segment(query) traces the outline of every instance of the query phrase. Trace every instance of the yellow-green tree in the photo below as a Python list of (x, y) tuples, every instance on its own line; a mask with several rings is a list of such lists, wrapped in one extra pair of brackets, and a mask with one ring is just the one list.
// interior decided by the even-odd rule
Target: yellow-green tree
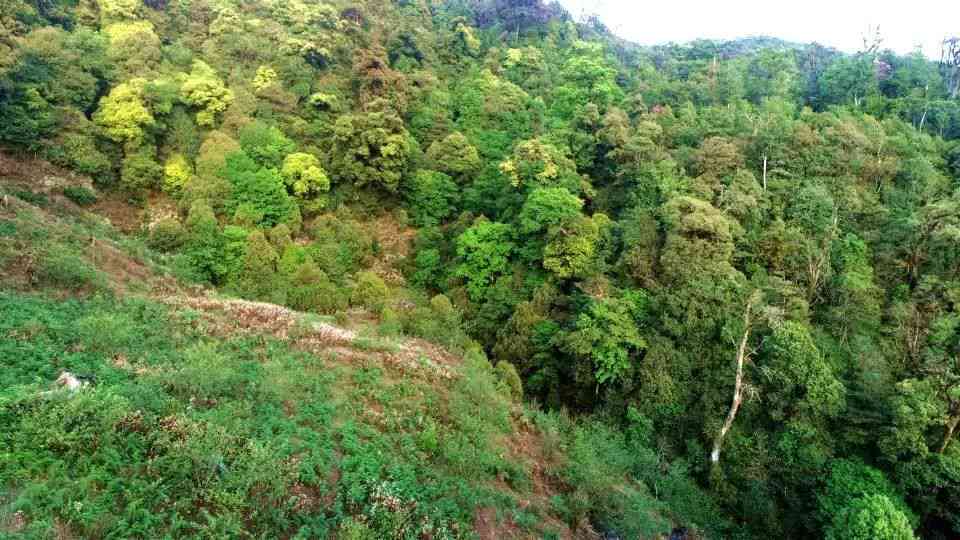
[(95, 122), (103, 128), (105, 135), (116, 142), (123, 144), (138, 144), (142, 142), (148, 130), (155, 125), (155, 119), (144, 100), (144, 88), (147, 83), (146, 79), (136, 78), (120, 84), (113, 88), (109, 94), (101, 100), (99, 109), (94, 116)]
[(330, 190), (330, 180), (316, 156), (306, 153), (298, 152), (287, 155), (283, 162), (281, 172), (284, 182), (291, 193), (299, 199), (306, 202), (310, 210), (319, 210), (327, 204), (323, 194)]
[(212, 68), (202, 61), (198, 60), (193, 63), (192, 72), (181, 76), (181, 99), (190, 106), (200, 109), (197, 113), (197, 123), (202, 126), (211, 127), (215, 125), (217, 115), (225, 111), (234, 99), (234, 94), (223, 82)]

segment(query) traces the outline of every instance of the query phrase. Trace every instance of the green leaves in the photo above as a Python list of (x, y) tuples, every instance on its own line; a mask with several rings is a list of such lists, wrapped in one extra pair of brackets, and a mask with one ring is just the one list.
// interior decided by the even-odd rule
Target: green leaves
[(244, 126), (240, 131), (239, 142), (244, 152), (258, 164), (263, 167), (280, 168), (286, 156), (296, 150), (296, 144), (291, 140), (276, 126), (260, 121), (254, 121)]
[(101, 100), (99, 109), (94, 116), (94, 121), (103, 128), (106, 135), (116, 142), (138, 144), (142, 142), (148, 130), (156, 124), (152, 112), (148, 109), (144, 100), (144, 88), (147, 83), (146, 79), (136, 78), (120, 84), (113, 88), (107, 96)]
[(845, 508), (835, 516), (834, 520), (826, 535), (827, 540), (912, 540), (916, 538), (906, 516), (885, 495), (874, 494), (855, 499)]
[(338, 180), (350, 182), (359, 187), (368, 186), (378, 187), (389, 192), (395, 192), (399, 189), (402, 178), (407, 171), (408, 161), (414, 151), (414, 142), (407, 131), (402, 120), (393, 112), (389, 110), (344, 115), (338, 118), (333, 129), (333, 137), (330, 143), (331, 171)]
[(232, 102), (234, 97), (233, 92), (225, 86), (211, 67), (200, 60), (195, 60), (190, 73), (181, 77), (181, 85), (180, 90), (182, 99), (190, 106), (200, 109), (197, 114), (197, 124), (206, 127), (214, 126), (218, 115), (227, 109)]
[(581, 312), (576, 319), (575, 330), (567, 335), (566, 342), (574, 353), (591, 360), (594, 366), (594, 374), (598, 383), (617, 382), (630, 372), (637, 355), (647, 347), (647, 342), (641, 337), (639, 329), (646, 307), (646, 297), (642, 293), (628, 294), (620, 298), (605, 298), (592, 301), (585, 311)]
[(277, 170), (273, 168), (259, 167), (255, 161), (243, 152), (237, 152), (228, 156), (224, 171), (224, 175), (233, 187), (227, 207), (232, 211), (244, 205), (248, 205), (263, 217), (256, 220), (258, 224), (270, 226), (291, 220), (298, 211), (294, 202), (287, 193), (283, 179)]
[(509, 225), (480, 219), (456, 239), (456, 252), (459, 262), (454, 271), (454, 275), (465, 279), (468, 292), (475, 301), (486, 297), (488, 288), (497, 277), (507, 272), (509, 265), (509, 258), (515, 247), (511, 239), (512, 229)]
[(459, 189), (450, 176), (441, 172), (425, 170), (419, 170), (409, 181), (405, 190), (414, 221), (418, 226), (425, 227), (438, 225), (454, 212), (459, 196)]
[(767, 356), (760, 368), (769, 386), (768, 402), (771, 416), (778, 421), (797, 415), (812, 418), (834, 417), (841, 412), (844, 406), (844, 388), (816, 346), (806, 326), (791, 320), (775, 326), (772, 336), (763, 344)]
[(583, 206), (583, 201), (569, 192), (566, 188), (557, 187), (549, 188), (535, 188), (527, 198), (518, 217), (519, 229), (522, 234), (536, 234), (572, 221), (579, 215)]
[(288, 188), (294, 196), (310, 202), (311, 209), (316, 210), (323, 208), (326, 204), (323, 195), (330, 190), (330, 180), (317, 158), (311, 154), (298, 152), (287, 155), (284, 159), (281, 173)]

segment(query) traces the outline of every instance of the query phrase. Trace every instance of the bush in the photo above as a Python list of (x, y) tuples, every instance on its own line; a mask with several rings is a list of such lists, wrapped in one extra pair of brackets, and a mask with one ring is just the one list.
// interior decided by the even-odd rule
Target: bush
[(87, 206), (95, 203), (98, 200), (95, 194), (91, 189), (81, 186), (68, 186), (63, 189), (64, 196), (75, 203), (81, 206)]
[(62, 145), (66, 164), (73, 169), (81, 173), (92, 177), (98, 182), (103, 182), (109, 178), (112, 166), (111, 159), (97, 148), (94, 142), (94, 138), (83, 134), (70, 134), (64, 136)]
[(396, 336), (402, 334), (402, 323), (396, 311), (389, 307), (385, 307), (380, 314), (380, 323), (378, 329), (378, 333), (383, 336)]
[(150, 248), (167, 253), (173, 252), (183, 246), (186, 240), (186, 231), (183, 226), (178, 220), (171, 218), (166, 218), (157, 222), (149, 232), (147, 240), (147, 244)]
[(388, 287), (378, 275), (371, 271), (361, 271), (356, 276), (356, 283), (351, 295), (351, 304), (357, 306), (361, 306), (374, 311), (380, 311), (388, 297), (389, 293)]
[(496, 373), (501, 387), (512, 400), (517, 401), (523, 400), (523, 389), (521, 379), (514, 365), (506, 361), (499, 361), (495, 367)]
[(247, 239), (245, 252), (239, 274), (231, 285), (234, 290), (245, 298), (277, 302), (282, 303), (285, 292), (280, 285), (277, 272), (279, 257), (273, 247), (268, 241), (262, 231), (257, 230), (250, 234)]
[(155, 160), (155, 148), (144, 146), (129, 154), (123, 159), (121, 174), (121, 182), (124, 188), (133, 192), (137, 192), (157, 186), (164, 173), (164, 168)]
[(37, 193), (25, 190), (15, 190), (13, 195), (26, 202), (41, 207), (47, 205), (49, 201), (45, 193)]
[(75, 290), (96, 284), (99, 280), (99, 274), (88, 262), (78, 255), (61, 247), (57, 247), (46, 253), (42, 258), (33, 276), (43, 285)]
[(227, 205), (229, 210), (235, 211), (244, 205), (250, 205), (256, 213), (262, 215), (258, 224), (271, 226), (289, 221), (294, 218), (294, 213), (297, 207), (294, 201), (288, 194), (282, 179), (276, 169), (261, 167), (249, 156), (243, 152), (237, 152), (228, 156), (224, 174), (232, 186), (232, 195)]

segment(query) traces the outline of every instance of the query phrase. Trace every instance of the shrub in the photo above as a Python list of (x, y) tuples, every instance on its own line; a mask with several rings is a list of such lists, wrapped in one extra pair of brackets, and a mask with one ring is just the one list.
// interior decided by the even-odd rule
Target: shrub
[[(303, 311), (314, 311), (319, 313), (330, 314), (346, 308), (348, 304), (345, 290), (331, 282), (325, 273), (307, 256), (304, 261), (297, 265), (289, 278), (289, 284), (287, 290), (287, 302), (290, 307)], [(283, 258), (287, 259), (287, 252)]]
[(384, 307), (380, 315), (380, 323), (378, 329), (378, 333), (383, 336), (395, 336), (402, 333), (402, 322), (396, 311), (388, 307)]
[(290, 228), (285, 224), (280, 223), (268, 231), (268, 236), (271, 243), (279, 252), (283, 252), (288, 246), (292, 244), (292, 240)]
[(225, 245), (225, 240), (220, 230), (219, 225), (212, 210), (205, 200), (198, 200), (192, 204), (186, 223), (187, 232), (184, 252), (191, 262), (192, 266), (208, 281), (217, 282), (226, 274), (222, 259)]
[(177, 193), (183, 189), (189, 181), (192, 175), (192, 168), (186, 157), (181, 154), (174, 154), (167, 159), (164, 168), (164, 190), (171, 193)]
[(76, 290), (96, 284), (100, 277), (97, 271), (85, 260), (77, 254), (60, 247), (56, 247), (44, 254), (34, 274), (41, 284), (50, 286)]
[(243, 127), (240, 132), (240, 144), (244, 152), (248, 155), (259, 165), (279, 169), (283, 164), (284, 158), (289, 154), (293, 153), (296, 148), (295, 143), (291, 140), (279, 129), (275, 126), (269, 125), (259, 121), (254, 121)]
[(522, 381), (515, 367), (512, 363), (505, 361), (499, 361), (495, 367), (496, 373), (501, 387), (512, 400), (517, 401), (522, 400), (523, 392)]
[(262, 168), (249, 156), (243, 152), (237, 152), (227, 157), (227, 163), (223, 173), (232, 186), (232, 195), (227, 207), (232, 211), (245, 204), (249, 205), (258, 213), (263, 215), (258, 224), (269, 226), (289, 221), (294, 218), (294, 213), (297, 208), (293, 200), (288, 194), (282, 179), (275, 168)]
[(144, 146), (129, 154), (123, 160), (121, 172), (121, 182), (124, 188), (132, 192), (136, 192), (156, 186), (163, 176), (163, 167), (155, 159), (155, 148)]
[(37, 206), (42, 207), (48, 204), (49, 200), (46, 194), (42, 193), (25, 190), (17, 190), (13, 192), (16, 197), (26, 202)]
[(167, 253), (173, 252), (183, 246), (186, 240), (186, 231), (183, 226), (178, 220), (171, 218), (167, 218), (159, 221), (151, 228), (147, 240), (147, 244), (150, 248)]
[(387, 286), (381, 278), (375, 273), (371, 271), (361, 271), (356, 276), (356, 283), (351, 294), (351, 303), (357, 306), (361, 306), (374, 311), (380, 311), (382, 308), (389, 294)]
[(81, 186), (68, 186), (63, 189), (64, 196), (75, 203), (81, 206), (87, 206), (95, 203), (98, 200), (95, 194), (91, 189)]
[(832, 525), (825, 536), (826, 540), (912, 540), (916, 538), (907, 516), (899, 509), (898, 505), (882, 494), (871, 494), (856, 499), (847, 503), (846, 507), (834, 517)]
[(62, 145), (65, 156), (66, 164), (73, 169), (81, 173), (92, 177), (99, 182), (103, 182), (109, 177), (112, 166), (110, 158), (99, 150), (94, 143), (94, 138), (83, 134), (69, 134), (64, 136)]
[(277, 266), (279, 259), (275, 249), (270, 245), (262, 231), (257, 230), (249, 235), (242, 264), (239, 274), (231, 286), (244, 298), (279, 301), (284, 293), (279, 285)]

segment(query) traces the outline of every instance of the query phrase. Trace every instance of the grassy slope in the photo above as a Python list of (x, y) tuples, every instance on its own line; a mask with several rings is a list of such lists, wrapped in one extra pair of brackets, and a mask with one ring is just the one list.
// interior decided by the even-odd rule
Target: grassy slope
[[(6, 183), (6, 204), (0, 211), (0, 264), (4, 268), (0, 298), (0, 471), (3, 490), (0, 520), (6, 533), (84, 537), (115, 536), (325, 536), (337, 530), (343, 538), (394, 530), (429, 532), (438, 537), (468, 533), (476, 519), (531, 523), (526, 532), (566, 532), (539, 508), (518, 509), (518, 497), (533, 498), (530, 471), (514, 461), (502, 443), (514, 429), (516, 407), (499, 392), (482, 358), (465, 361), (419, 340), (381, 338), (373, 331), (341, 329), (326, 321), (271, 305), (225, 299), (179, 286), (148, 260), (151, 254), (53, 193), (30, 193)], [(92, 385), (78, 394), (43, 394), (62, 369), (92, 378)]]
[[(161, 258), (61, 196), (55, 183), (39, 193), (0, 177), (0, 371), (0, 537), (135, 537), (544, 538), (591, 537), (600, 509), (622, 529), (650, 536), (670, 529), (667, 509), (638, 482), (624, 480), (640, 463), (623, 443), (596, 444), (619, 437), (596, 424), (576, 426), (562, 416), (539, 413), (510, 401), (481, 353), (458, 357), (419, 339), (381, 336), (365, 314), (357, 313), (350, 328), (334, 325), (333, 320), (265, 304), (219, 297), (211, 291), (181, 285), (167, 274)], [(88, 377), (92, 384), (78, 393), (48, 392), (63, 369)]]

